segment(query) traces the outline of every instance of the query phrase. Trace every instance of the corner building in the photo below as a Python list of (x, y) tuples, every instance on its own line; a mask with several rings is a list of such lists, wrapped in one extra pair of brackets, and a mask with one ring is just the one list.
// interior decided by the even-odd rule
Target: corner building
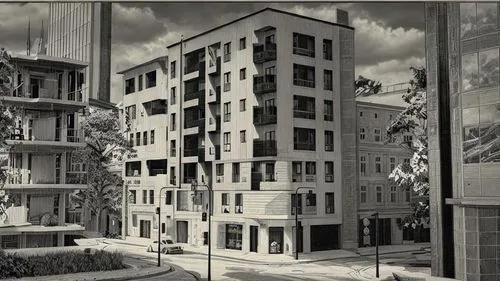
[[(277, 254), (290, 254), (294, 253), (295, 211), (299, 213), (300, 227), (298, 250), (304, 252), (357, 247), (356, 200), (356, 124), (354, 90), (354, 29), (348, 25), (348, 15), (345, 11), (337, 10), (337, 24), (268, 8), (229, 23), (171, 45), (167, 47), (169, 64), (168, 77), (169, 98), (168, 107), (168, 149), (170, 156), (168, 163), (168, 175), (170, 186), (175, 187), (174, 234), (178, 242), (200, 245), (207, 244), (207, 224), (200, 214), (208, 209), (208, 193), (201, 183), (211, 186), (214, 191), (213, 203), (212, 242), (214, 247), (231, 250)], [(200, 185), (197, 193), (190, 189), (193, 179)], [(295, 203), (295, 192), (298, 187), (304, 187), (299, 192), (297, 207)]]

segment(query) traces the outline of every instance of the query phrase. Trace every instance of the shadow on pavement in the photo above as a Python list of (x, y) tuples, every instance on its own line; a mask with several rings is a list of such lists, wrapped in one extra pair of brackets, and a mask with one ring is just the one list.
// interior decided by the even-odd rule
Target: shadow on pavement
[[(264, 274), (257, 271), (248, 271), (244, 272), (230, 272), (223, 275), (228, 279), (221, 279), (221, 281), (237, 280), (246, 281), (285, 281), (298, 280), (296, 281), (303, 280), (325, 280), (325, 276), (321, 276), (324, 278), (316, 279), (313, 276), (307, 277), (307, 274), (301, 274), (300, 276), (296, 276), (272, 274)], [(342, 277), (336, 277), (328, 280), (337, 281), (351, 281), (358, 280), (352, 278)]]

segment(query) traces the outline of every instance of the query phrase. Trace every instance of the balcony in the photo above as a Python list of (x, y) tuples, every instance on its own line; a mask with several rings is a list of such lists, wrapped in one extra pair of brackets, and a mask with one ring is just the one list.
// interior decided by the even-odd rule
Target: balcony
[(83, 141), (83, 131), (79, 131), (76, 129), (67, 129), (67, 142), (79, 142)]
[(200, 97), (205, 95), (205, 89), (202, 89), (197, 91), (186, 93), (185, 92), (184, 99), (185, 102), (191, 100), (200, 98)]
[(294, 109), (294, 118), (312, 119), (313, 121), (315, 118), (315, 112), (313, 111), (307, 111)]
[(260, 172), (252, 172), (251, 175), (251, 190), (260, 190), (260, 183), (262, 180), (262, 173)]
[(188, 74), (196, 71), (199, 71), (200, 65), (199, 63), (191, 63), (193, 64), (189, 64), (184, 67), (184, 74)]
[(184, 157), (189, 157), (198, 156), (198, 148), (194, 148), (186, 147), (184, 149)]
[(294, 149), (297, 150), (302, 150), (315, 151), (315, 143), (303, 142), (294, 142)]
[(71, 108), (75, 109), (85, 107), (86, 103), (84, 97), (85, 88), (68, 91), (58, 88), (56, 79), (55, 81), (48, 79), (44, 83), (47, 88), (32, 87), (29, 91), (25, 92), (22, 87), (19, 88), (11, 92), (9, 96), (4, 96), (5, 101), (20, 104), (25, 104), (25, 108), (46, 108), (67, 109)]
[(296, 78), (294, 78), (293, 83), (297, 86), (313, 88), (315, 87), (315, 81), (313, 80), (307, 80)]
[(277, 150), (276, 141), (274, 140), (254, 140), (253, 145), (253, 156), (255, 157), (276, 156), (277, 156)]
[(205, 124), (205, 120), (204, 118), (202, 119), (186, 119), (184, 125), (184, 129), (186, 129), (196, 127), (204, 126)]
[(276, 44), (274, 43), (268, 43), (266, 44), (254, 44), (253, 47), (253, 62), (256, 64), (260, 64), (264, 62), (272, 61), (276, 60), (277, 55), (276, 54)]
[[(44, 129), (40, 127), (35, 127), (36, 123), (33, 128), (27, 131), (22, 128), (16, 128), (12, 129), (9, 139), (5, 141), (10, 145), (22, 144), (27, 150), (31, 144), (33, 147), (38, 147), (41, 145), (56, 146), (60, 146), (81, 147), (85, 146), (83, 135), (83, 131), (78, 130), (70, 128), (66, 130), (66, 136), (65, 141), (61, 140), (63, 136), (64, 131), (59, 128), (50, 128)], [(53, 130), (53, 132), (49, 131)]]
[(209, 59), (209, 63), (208, 72), (209, 75), (219, 75), (221, 70), (221, 57), (217, 57), (217, 59), (216, 60), (212, 59)]
[(221, 116), (219, 115), (218, 114), (215, 118), (211, 117), (209, 119), (208, 132), (216, 132), (220, 131), (221, 127)]
[(277, 122), (277, 113), (276, 115), (277, 110), (276, 106), (271, 106), (273, 107), (254, 107), (253, 124), (255, 125), (259, 125), (276, 124)]
[(314, 49), (303, 48), (297, 47), (293, 47), (293, 54), (302, 55), (304, 56), (315, 57), (315, 53)]
[(209, 92), (208, 102), (209, 104), (214, 103), (220, 103), (221, 99), (221, 88), (222, 87), (218, 86), (213, 91), (212, 88)]
[(205, 147), (200, 146), (199, 148), (198, 146), (197, 152), (198, 158), (198, 162), (205, 162)]
[(275, 92), (277, 87), (276, 79), (276, 75), (272, 74), (269, 74), (265, 75), (255, 75), (254, 78), (253, 89), (255, 94), (260, 94), (272, 92)]
[(85, 185), (87, 184), (87, 173), (85, 172), (66, 172), (66, 184), (70, 184)]

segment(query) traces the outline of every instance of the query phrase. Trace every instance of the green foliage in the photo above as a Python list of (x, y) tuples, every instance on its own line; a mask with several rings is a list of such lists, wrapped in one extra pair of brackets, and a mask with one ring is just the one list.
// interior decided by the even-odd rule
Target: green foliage
[(357, 80), (355, 80), (355, 90), (356, 88), (355, 96), (367, 96), (374, 95), (380, 92), (381, 90), (382, 85), (379, 81), (375, 81), (364, 77), (363, 76), (359, 76)]
[(35, 256), (23, 257), (16, 255), (7, 254), (0, 250), (0, 279), (16, 277), (18, 278), (32, 276), (37, 276), (56, 275), (72, 273), (116, 270), (125, 268), (123, 261), (123, 254), (115, 252), (97, 251), (93, 254), (88, 254), (78, 251), (51, 253), (41, 256)]

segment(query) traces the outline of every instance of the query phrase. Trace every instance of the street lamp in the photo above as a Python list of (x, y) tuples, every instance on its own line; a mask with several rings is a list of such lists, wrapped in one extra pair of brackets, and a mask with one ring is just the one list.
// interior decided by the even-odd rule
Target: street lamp
[(160, 267), (161, 265), (161, 251), (160, 253), (161, 245), (161, 197), (162, 199), (161, 194), (164, 189), (170, 188), (172, 187), (163, 187), (160, 189), (159, 196), (159, 204), (157, 208), (156, 207), (156, 212), (158, 215), (158, 249), (157, 266)]
[(376, 221), (375, 222), (375, 230), (376, 248), (376, 278), (379, 278), (379, 214), (380, 213), (376, 212), (369, 215), (367, 216), (369, 217), (374, 216)]
[(213, 192), (212, 188), (208, 185), (204, 183), (198, 184), (196, 180), (193, 180), (191, 184), (191, 189), (192, 191), (196, 191), (198, 187), (199, 186), (203, 186), (207, 188), (209, 192), (209, 196), (208, 213), (207, 215), (208, 219), (208, 266), (207, 281), (211, 281), (211, 226), (212, 206), (212, 200)]
[(298, 238), (299, 234), (298, 215), (298, 191), (301, 189), (309, 189), (309, 194), (312, 194), (312, 189), (314, 188), (308, 187), (299, 187), (296, 189), (295, 196), (295, 224), (296, 228), (295, 239), (295, 259), (298, 260), (298, 252), (299, 254), (298, 247)]

